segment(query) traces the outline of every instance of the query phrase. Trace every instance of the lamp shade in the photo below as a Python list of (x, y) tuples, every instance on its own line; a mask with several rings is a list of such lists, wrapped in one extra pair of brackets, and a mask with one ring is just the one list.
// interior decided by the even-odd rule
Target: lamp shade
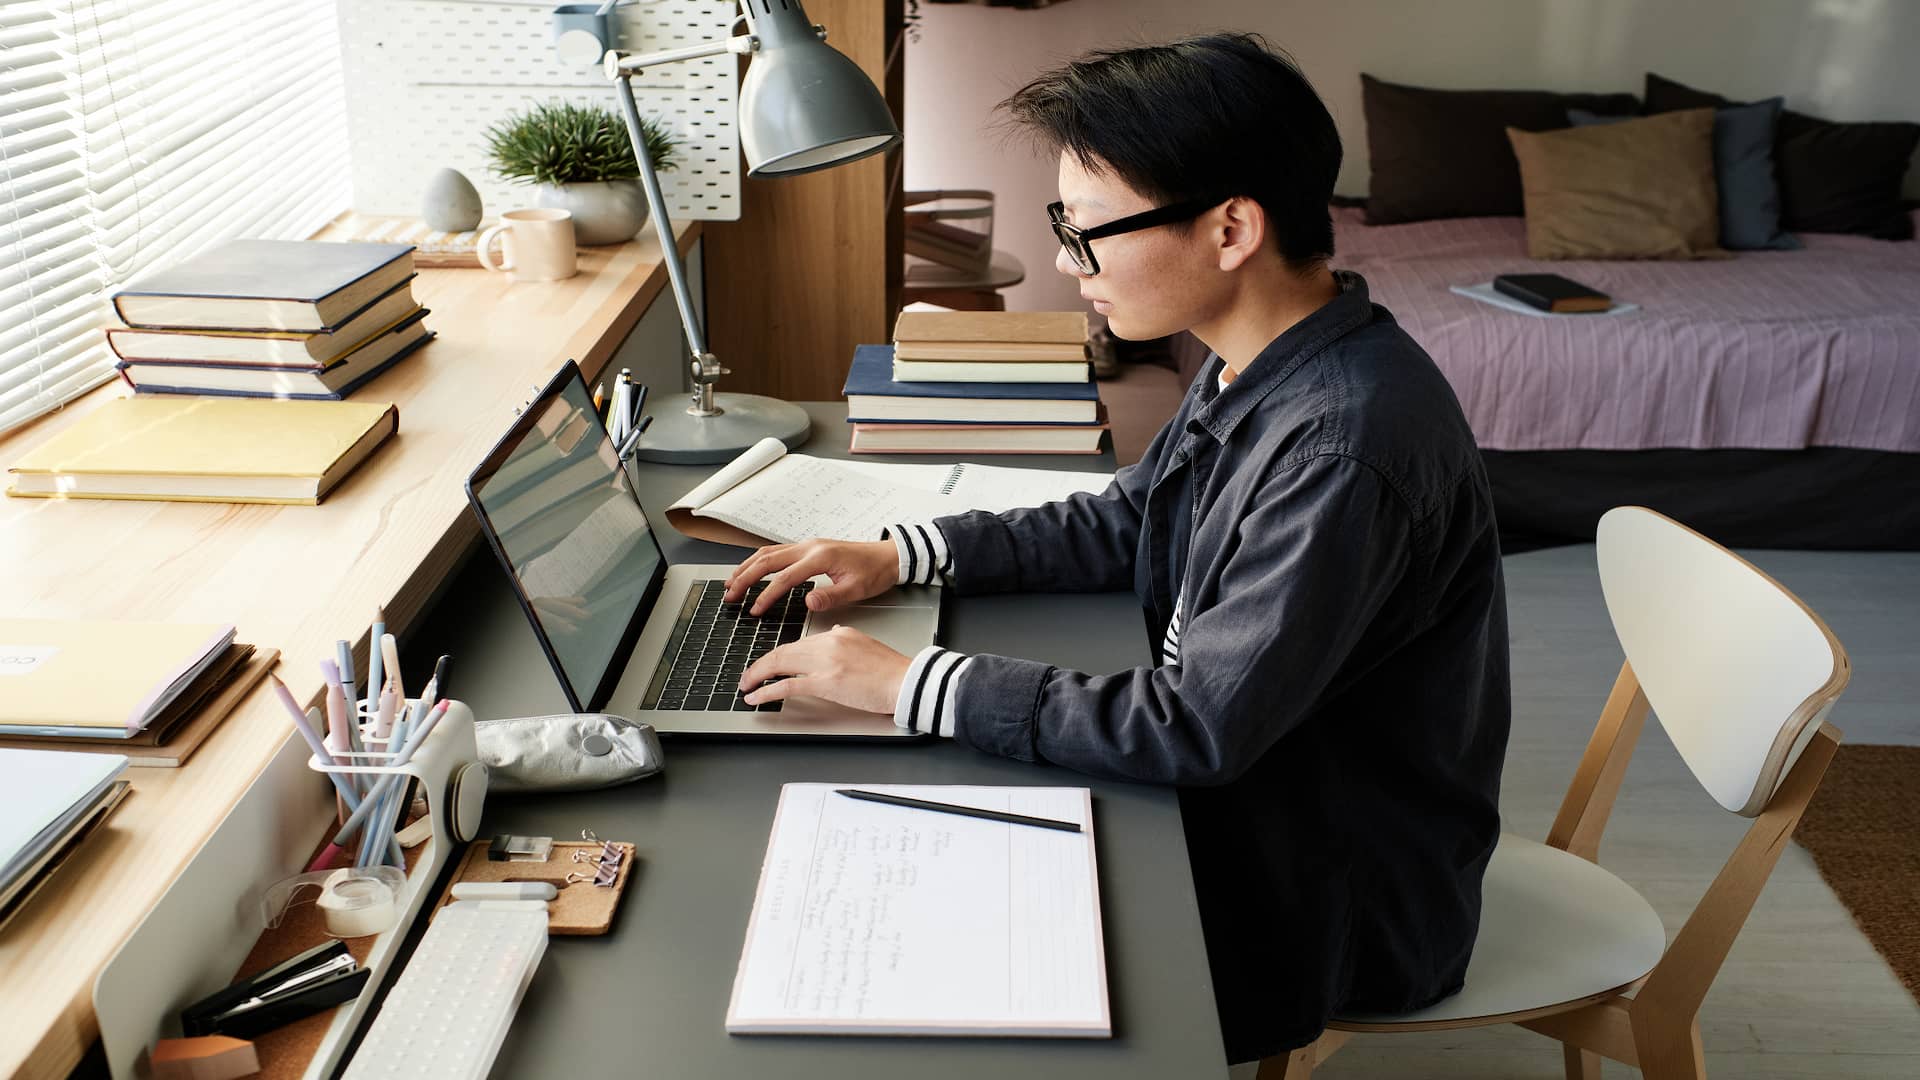
[(819, 38), (797, 2), (757, 17), (752, 28), (761, 45), (752, 56), (743, 82), (739, 106), (740, 137), (750, 176), (792, 175), (825, 168), (883, 151), (899, 141), (901, 134), (881, 93), (857, 64)]

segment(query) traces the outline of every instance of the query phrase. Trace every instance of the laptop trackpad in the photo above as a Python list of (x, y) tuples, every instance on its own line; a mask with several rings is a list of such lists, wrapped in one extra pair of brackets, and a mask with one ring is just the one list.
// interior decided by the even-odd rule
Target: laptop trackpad
[(938, 608), (924, 606), (870, 606), (858, 604), (825, 612), (816, 612), (809, 615), (806, 631), (808, 635), (827, 632), (837, 626), (845, 625), (865, 633), (894, 649), (911, 657), (935, 641), (938, 627)]

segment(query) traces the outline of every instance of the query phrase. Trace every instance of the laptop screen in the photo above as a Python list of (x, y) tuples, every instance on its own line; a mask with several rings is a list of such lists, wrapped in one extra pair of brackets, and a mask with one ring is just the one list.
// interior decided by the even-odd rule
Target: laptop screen
[(522, 603), (576, 711), (588, 711), (610, 690), (610, 666), (631, 643), (664, 578), (664, 559), (636, 495), (575, 365), (568, 363), (468, 480), (468, 494), (493, 548), (509, 572)]

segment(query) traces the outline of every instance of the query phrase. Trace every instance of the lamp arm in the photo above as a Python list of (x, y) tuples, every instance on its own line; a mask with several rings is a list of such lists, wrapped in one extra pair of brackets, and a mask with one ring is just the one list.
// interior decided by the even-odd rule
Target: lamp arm
[(617, 98), (630, 134), (643, 188), (659, 240), (662, 256), (691, 353), (691, 367), (695, 399), (688, 411), (696, 415), (714, 415), (718, 413), (713, 401), (713, 385), (720, 375), (728, 373), (707, 350), (704, 332), (688, 287), (684, 263), (678, 249), (664, 196), (654, 166), (648, 153), (637, 105), (628, 72), (615, 76)]
[(759, 39), (754, 35), (746, 34), (685, 47), (645, 54), (636, 55), (610, 49), (603, 58), (603, 66), (608, 79), (616, 79), (623, 75), (639, 73), (642, 69), (685, 60), (700, 59), (725, 53), (749, 54), (759, 49)]

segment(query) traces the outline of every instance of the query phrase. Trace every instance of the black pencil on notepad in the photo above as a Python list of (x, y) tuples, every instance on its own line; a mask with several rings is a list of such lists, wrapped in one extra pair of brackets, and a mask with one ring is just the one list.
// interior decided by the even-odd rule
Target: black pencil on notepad
[(1079, 833), (1083, 830), (1079, 823), (1016, 814), (1008, 812), (949, 804), (857, 789), (835, 789), (835, 793), (852, 798), (931, 811)]

